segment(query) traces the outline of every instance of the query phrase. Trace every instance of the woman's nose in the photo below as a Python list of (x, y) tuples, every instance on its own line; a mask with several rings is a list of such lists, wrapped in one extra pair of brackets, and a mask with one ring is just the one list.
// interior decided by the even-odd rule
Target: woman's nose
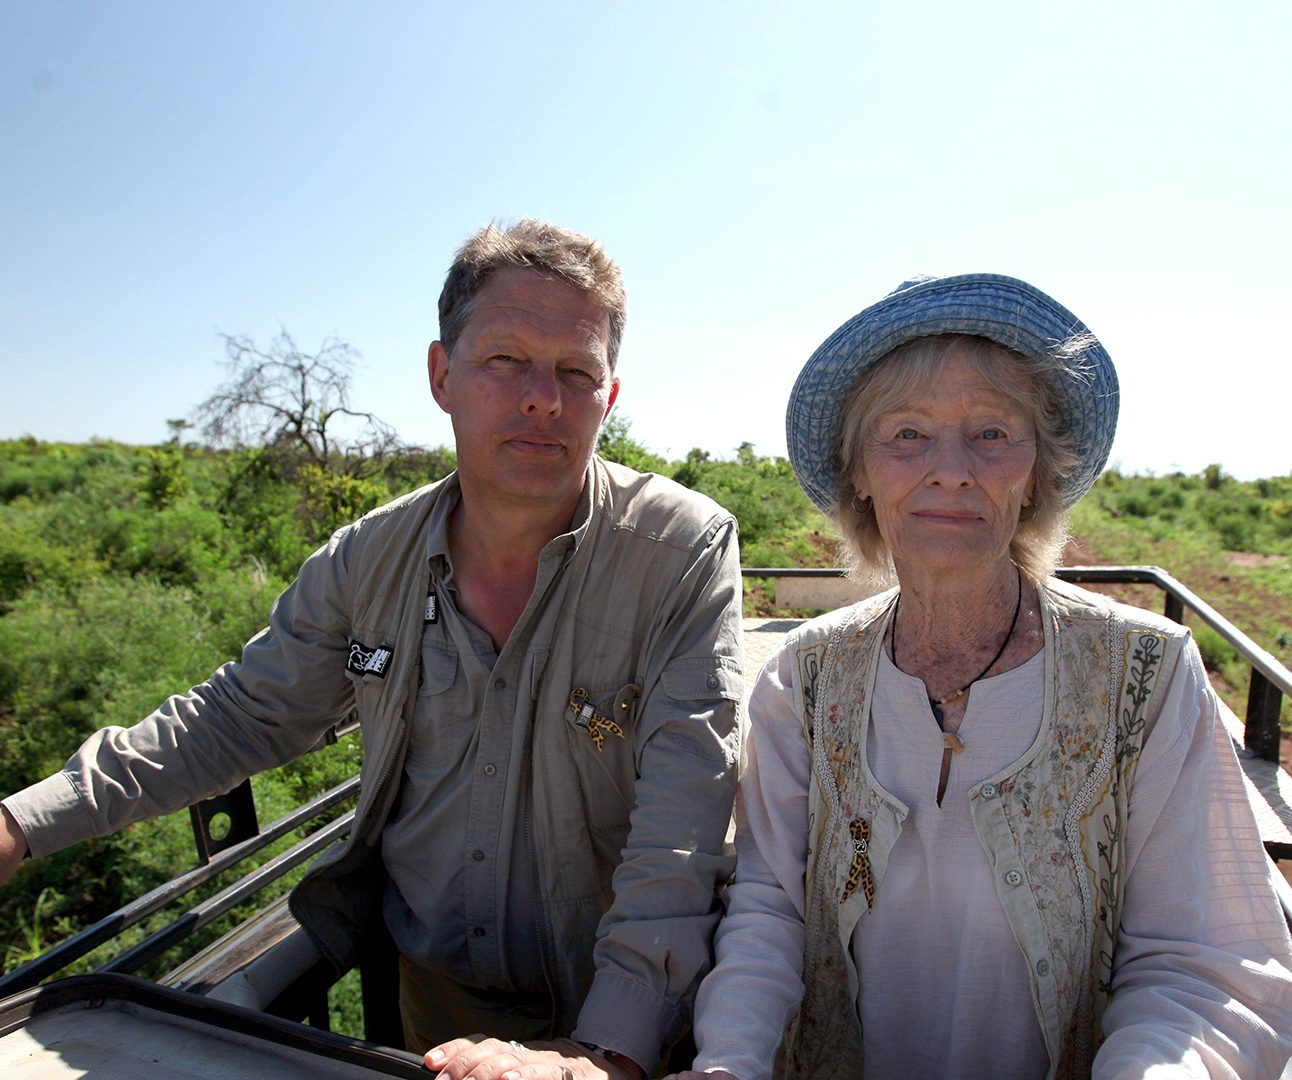
[(956, 436), (946, 436), (935, 439), (931, 448), (928, 483), (946, 487), (959, 487), (968, 486), (973, 483), (973, 473), (971, 465), (971, 453), (964, 440)]

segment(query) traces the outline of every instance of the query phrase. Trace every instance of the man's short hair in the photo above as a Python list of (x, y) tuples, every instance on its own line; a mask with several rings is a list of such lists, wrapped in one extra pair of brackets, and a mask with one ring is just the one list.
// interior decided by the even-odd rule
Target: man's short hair
[(524, 219), (504, 228), (492, 222), (467, 240), (457, 252), (445, 280), (439, 300), (440, 340), (450, 355), (471, 314), (474, 299), (494, 272), (505, 267), (527, 267), (554, 275), (591, 295), (606, 309), (610, 323), (607, 361), (613, 373), (626, 321), (626, 295), (620, 270), (599, 244), (584, 234), (536, 219)]

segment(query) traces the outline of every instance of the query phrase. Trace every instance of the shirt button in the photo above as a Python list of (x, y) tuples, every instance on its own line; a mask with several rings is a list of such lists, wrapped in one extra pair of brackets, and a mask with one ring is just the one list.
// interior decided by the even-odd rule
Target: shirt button
[(980, 793), (983, 798), (992, 798), (996, 796), (997, 792), (996, 784), (988, 783), (982, 786)]
[(1015, 869), (1011, 869), (1004, 875), (1006, 883), (1012, 886), (1019, 886), (1023, 881), (1023, 876), (1020, 870)]
[(472, 931), (473, 935), (478, 938), (486, 935), (486, 931), (485, 928), (477, 926)]
[(721, 685), (718, 676), (712, 674), (706, 679), (706, 684), (709, 689), (716, 689)]
[(1038, 961), (1036, 968), (1039, 975), (1044, 976), (1048, 975), (1050, 971), (1050, 964), (1048, 960), (1043, 958)]
[(471, 852), (471, 857), (474, 861), (479, 862), (485, 860), (485, 854), (481, 849), (477, 849)]
[(483, 771), (486, 776), (494, 776), (497, 770), (495, 764), (490, 763), (483, 766)]
[(506, 688), (506, 680), (503, 678), (499, 678), (494, 681), (494, 688), (500, 691)]

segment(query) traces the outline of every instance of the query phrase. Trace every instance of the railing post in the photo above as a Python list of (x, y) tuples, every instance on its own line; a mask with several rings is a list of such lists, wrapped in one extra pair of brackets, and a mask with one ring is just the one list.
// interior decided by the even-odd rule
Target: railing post
[(1164, 612), (1166, 618), (1183, 625), (1184, 623), (1184, 605), (1182, 600), (1172, 592), (1166, 591), (1165, 596), (1166, 596)]
[(1282, 691), (1253, 666), (1250, 676), (1248, 703), (1245, 721), (1244, 740), (1245, 747), (1266, 760), (1279, 762), (1281, 735), (1279, 722), (1282, 699)]

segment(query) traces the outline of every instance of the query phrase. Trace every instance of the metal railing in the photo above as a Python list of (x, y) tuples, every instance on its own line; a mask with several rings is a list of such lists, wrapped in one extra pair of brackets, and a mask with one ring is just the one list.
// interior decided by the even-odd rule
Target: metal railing
[[(287, 814), (253, 836), (222, 851), (205, 862), (154, 889), (8, 973), (0, 977), (0, 997), (31, 988), (201, 886), (267, 848), (276, 841), (305, 826), (356, 794), (360, 785), (357, 775)], [(188, 911), (96, 969), (100, 973), (130, 973), (261, 890), (348, 832), (353, 815), (351, 810), (305, 837), (287, 850), (243, 876), (216, 895), (192, 907)], [(198, 837), (199, 857), (204, 844)]]

